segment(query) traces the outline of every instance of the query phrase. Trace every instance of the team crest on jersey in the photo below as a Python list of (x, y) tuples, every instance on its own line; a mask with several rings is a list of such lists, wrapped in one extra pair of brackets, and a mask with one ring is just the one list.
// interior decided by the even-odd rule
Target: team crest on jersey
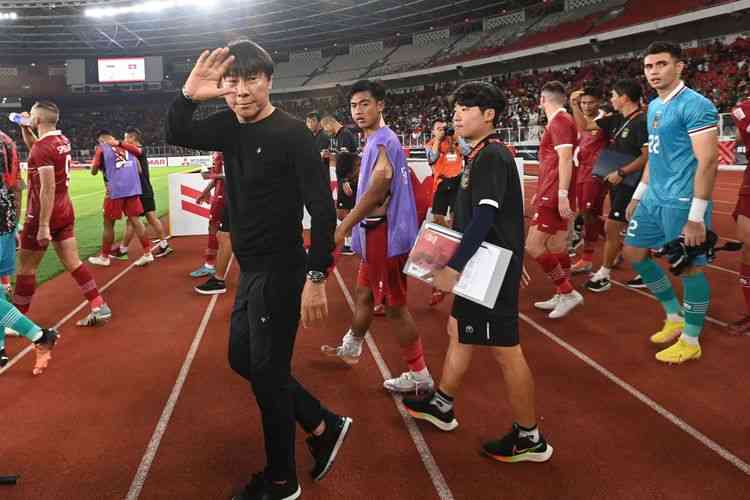
[(742, 108), (737, 107), (733, 112), (734, 116), (739, 120), (741, 120), (745, 119), (746, 116)]
[(656, 129), (660, 126), (659, 125), (661, 118), (661, 113), (660, 111), (655, 113), (654, 119), (652, 124), (652, 128)]

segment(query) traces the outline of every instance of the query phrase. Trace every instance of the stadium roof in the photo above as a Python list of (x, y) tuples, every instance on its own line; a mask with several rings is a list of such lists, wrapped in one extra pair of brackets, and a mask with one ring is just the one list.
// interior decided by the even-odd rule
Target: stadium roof
[[(105, 2), (98, 0), (44, 1), (0, 0), (0, 15), (6, 14), (5, 19), (0, 18), (0, 57), (14, 58), (32, 56), (51, 58), (77, 57), (99, 55), (193, 55), (201, 48), (217, 46), (242, 35), (257, 41), (269, 49), (281, 51), (303, 51), (399, 36), (406, 36), (431, 29), (502, 14), (540, 1), (536, 0), (211, 0), (182, 0), (168, 1), (116, 0)], [(143, 12), (94, 17), (86, 15), (86, 9), (132, 8), (138, 6), (145, 8)]]

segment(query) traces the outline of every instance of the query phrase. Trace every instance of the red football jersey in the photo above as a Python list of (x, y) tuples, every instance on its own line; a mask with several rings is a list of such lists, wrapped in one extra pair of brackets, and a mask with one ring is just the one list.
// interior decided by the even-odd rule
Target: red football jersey
[[(211, 174), (216, 175), (224, 175), (224, 160), (223, 153), (219, 152), (214, 152), (212, 156), (212, 163)], [(223, 198), (224, 194), (224, 179), (219, 179), (215, 179), (213, 196), (219, 198)]]
[(69, 140), (59, 131), (54, 131), (44, 135), (36, 141), (31, 150), (28, 161), (28, 182), (29, 186), (26, 224), (30, 224), (34, 227), (38, 226), (41, 205), (40, 200), (41, 183), (38, 168), (51, 165), (54, 169), (55, 193), (52, 212), (49, 225), (52, 230), (63, 228), (74, 223), (74, 213), (73, 206), (68, 193), (69, 179), (69, 173), (71, 162), (71, 148)]
[[(578, 142), (578, 132), (573, 117), (563, 109), (555, 113), (546, 128), (539, 146), (539, 169), (538, 188), (535, 202), (537, 206), (557, 208), (558, 203), (559, 163), (557, 149), (563, 147), (571, 147), (571, 154)], [(576, 169), (573, 168), (570, 184), (568, 188), (570, 205), (575, 211), (575, 197)]]
[[(750, 148), (750, 98), (748, 98), (739, 103), (732, 111), (732, 116), (737, 128), (737, 134), (741, 136), (746, 148), (746, 156), (748, 153), (748, 148)], [(740, 195), (750, 195), (750, 168), (745, 168), (743, 179), (740, 191)]]
[(578, 165), (576, 177), (578, 183), (590, 182), (594, 182), (592, 175), (594, 166), (601, 152), (608, 143), (602, 131), (598, 130), (593, 131), (581, 131), (579, 139), (579, 145), (576, 151), (576, 157), (578, 161)]

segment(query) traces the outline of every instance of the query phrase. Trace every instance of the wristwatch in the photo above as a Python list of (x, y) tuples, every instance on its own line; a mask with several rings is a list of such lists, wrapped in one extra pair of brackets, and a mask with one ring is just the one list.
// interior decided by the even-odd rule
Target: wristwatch
[(620, 178), (625, 178), (626, 176), (626, 174), (622, 168), (618, 168), (617, 171), (618, 176), (622, 177)]
[(183, 96), (188, 102), (193, 103), (195, 102), (192, 97), (192, 96), (187, 93), (186, 88), (184, 85), (181, 90), (181, 92)]
[(307, 279), (313, 283), (317, 284), (322, 283), (326, 280), (326, 274), (322, 272), (318, 271), (311, 270), (307, 272)]

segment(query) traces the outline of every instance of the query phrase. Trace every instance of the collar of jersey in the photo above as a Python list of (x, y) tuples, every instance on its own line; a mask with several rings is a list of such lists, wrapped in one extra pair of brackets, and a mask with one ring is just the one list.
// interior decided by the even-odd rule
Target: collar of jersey
[(665, 104), (675, 97), (680, 92), (685, 88), (685, 84), (684, 81), (680, 81), (679, 85), (662, 101)]
[(554, 112), (550, 117), (548, 121), (548, 124), (552, 122), (552, 121), (558, 113), (563, 112), (561, 111), (566, 111), (564, 106)]
[(52, 130), (40, 136), (38, 140), (39, 140), (43, 139), (47, 137), (54, 136), (62, 135), (61, 131), (59, 130)]

